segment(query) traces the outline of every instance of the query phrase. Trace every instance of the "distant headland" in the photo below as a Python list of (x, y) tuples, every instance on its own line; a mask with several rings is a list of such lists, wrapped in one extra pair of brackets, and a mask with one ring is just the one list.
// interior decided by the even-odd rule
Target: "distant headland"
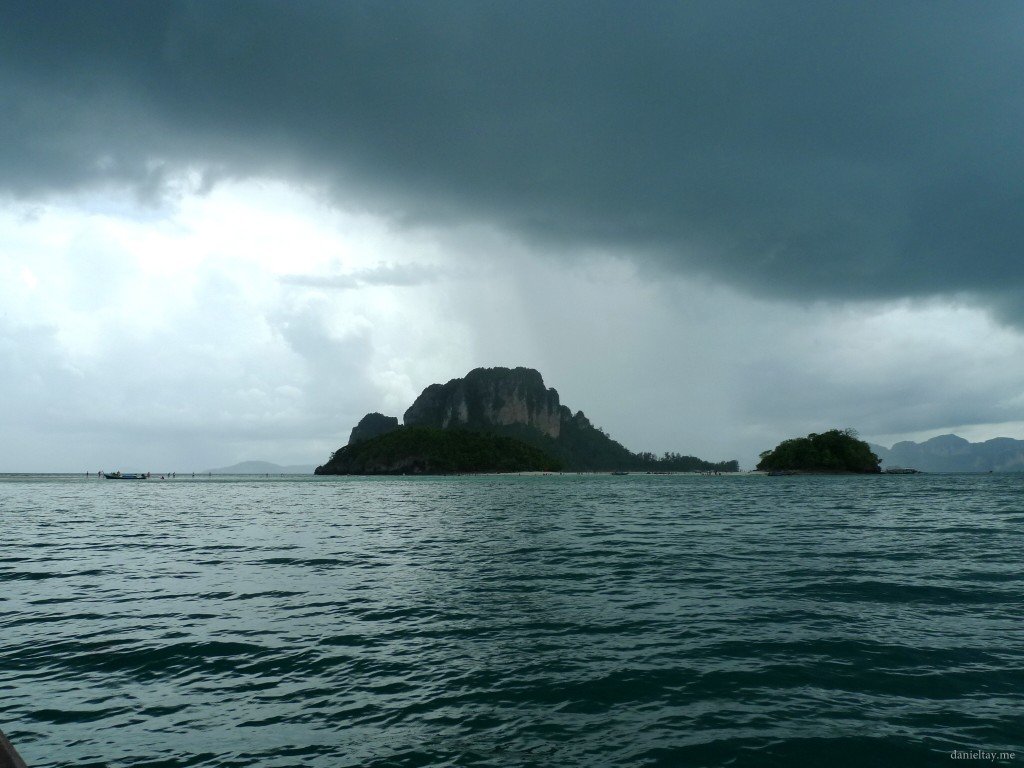
[(737, 461), (712, 462), (671, 452), (658, 457), (651, 453), (633, 453), (591, 423), (581, 410), (574, 413), (561, 403), (557, 390), (545, 387), (541, 374), (532, 368), (475, 368), (464, 377), (428, 386), (405, 412), (401, 426), (397, 418), (377, 413), (368, 414), (353, 428), (348, 444), (334, 452), (326, 463), (315, 470), (315, 474), (441, 474), (457, 472), (565, 471), (665, 471), (738, 472)]
[(272, 475), (299, 474), (308, 474), (313, 471), (313, 467), (305, 465), (281, 465), (271, 462), (255, 461), (244, 461), (230, 466), (203, 470), (202, 474), (231, 475), (267, 474)]
[(890, 448), (871, 444), (871, 449), (880, 457), (884, 467), (912, 467), (927, 472), (1024, 472), (1024, 441), (1006, 437), (1000, 437), (981, 442), (972, 442), (953, 434), (944, 434), (920, 443), (909, 441), (898, 442)]

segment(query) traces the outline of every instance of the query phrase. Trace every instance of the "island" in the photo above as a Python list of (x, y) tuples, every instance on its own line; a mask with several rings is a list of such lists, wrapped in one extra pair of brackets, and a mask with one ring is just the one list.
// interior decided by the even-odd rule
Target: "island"
[(633, 453), (590, 422), (581, 410), (574, 412), (561, 403), (557, 390), (546, 387), (540, 373), (532, 368), (476, 368), (464, 377), (428, 386), (405, 412), (401, 424), (397, 418), (374, 412), (367, 415), (353, 428), (348, 444), (334, 452), (329, 460), (315, 470), (315, 474), (439, 474), (457, 472), (569, 471), (738, 472), (737, 461), (710, 462), (680, 453), (666, 453), (659, 457), (649, 452)]
[(761, 453), (757, 469), (774, 473), (880, 473), (880, 460), (867, 443), (858, 439), (857, 433), (851, 429), (833, 429), (820, 434), (812, 433), (805, 437), (785, 440), (773, 449)]

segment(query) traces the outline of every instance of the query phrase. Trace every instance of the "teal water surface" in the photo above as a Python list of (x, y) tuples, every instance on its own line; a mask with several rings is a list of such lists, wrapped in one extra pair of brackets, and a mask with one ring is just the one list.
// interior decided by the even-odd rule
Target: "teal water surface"
[(949, 475), (854, 477), (554, 476), (417, 478), (205, 478), (121, 483), (67, 476), (0, 476), (0, 725), (32, 768), (54, 766), (450, 766), (949, 765), (972, 761), (954, 753), (1004, 752), (997, 764), (1024, 758), (1024, 477)]

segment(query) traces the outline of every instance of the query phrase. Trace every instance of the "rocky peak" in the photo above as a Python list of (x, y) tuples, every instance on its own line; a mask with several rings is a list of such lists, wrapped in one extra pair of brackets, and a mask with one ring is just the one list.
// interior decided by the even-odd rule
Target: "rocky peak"
[(352, 445), (398, 429), (399, 423), (397, 418), (386, 416), (376, 412), (365, 415), (356, 426), (352, 429), (348, 445)]
[(552, 438), (557, 438), (560, 434), (563, 415), (556, 389), (545, 387), (541, 374), (533, 369), (519, 367), (513, 368), (475, 368), (463, 378), (452, 379), (444, 385), (436, 384), (428, 386), (404, 414), (404, 425), (411, 426), (486, 428), (492, 426), (527, 425)]
[(968, 440), (954, 434), (947, 434), (934, 437), (926, 441), (922, 444), (930, 452), (949, 455), (966, 453), (970, 450), (971, 444)]

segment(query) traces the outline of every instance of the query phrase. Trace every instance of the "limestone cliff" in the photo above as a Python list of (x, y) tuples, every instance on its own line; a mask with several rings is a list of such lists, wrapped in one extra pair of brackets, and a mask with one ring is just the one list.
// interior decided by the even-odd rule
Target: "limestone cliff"
[(556, 439), (560, 436), (563, 420), (571, 417), (569, 411), (560, 405), (558, 392), (552, 388), (545, 388), (541, 374), (536, 370), (519, 367), (513, 368), (476, 368), (462, 379), (452, 379), (446, 385), (435, 384), (426, 388), (404, 415), (404, 425), (409, 426), (425, 426), (444, 429), (453, 427), (482, 428), (521, 425), (533, 428), (545, 436)]

